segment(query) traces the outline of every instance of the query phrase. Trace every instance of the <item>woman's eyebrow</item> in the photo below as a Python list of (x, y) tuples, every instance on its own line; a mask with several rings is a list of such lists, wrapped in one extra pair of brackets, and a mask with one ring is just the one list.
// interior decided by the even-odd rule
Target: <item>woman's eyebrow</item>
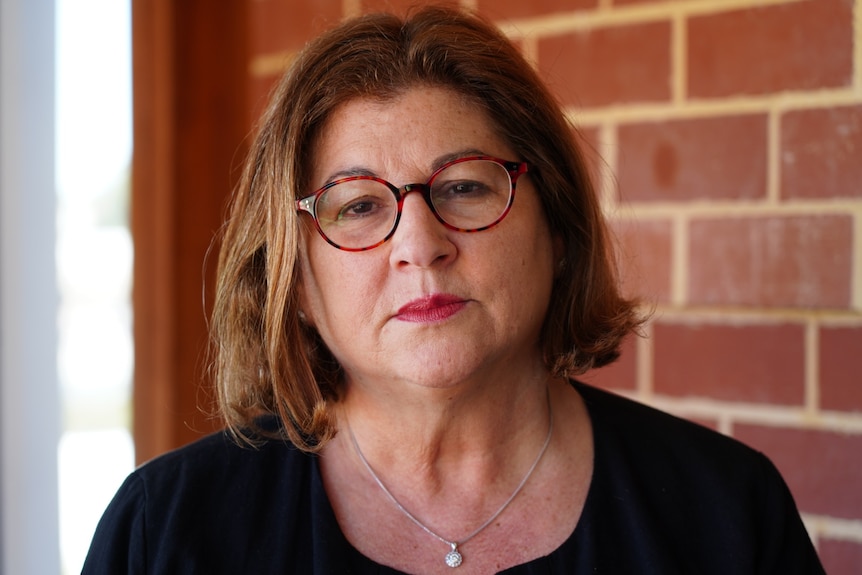
[[(468, 148), (444, 154), (435, 158), (431, 163), (430, 167), (432, 172), (438, 169), (447, 163), (462, 158), (472, 156), (484, 156), (488, 154), (476, 148)], [(338, 170), (327, 177), (322, 185), (328, 184), (340, 179), (359, 176), (366, 177), (379, 177), (374, 171), (368, 168), (360, 166), (355, 166)]]
[(442, 155), (435, 158), (431, 165), (432, 171), (435, 171), (447, 163), (462, 158), (472, 156), (487, 156), (488, 154), (483, 151), (476, 148), (466, 148), (460, 150)]
[(359, 166), (355, 166), (336, 171), (329, 175), (325, 180), (323, 186), (336, 180), (349, 177), (364, 176), (377, 177), (376, 173), (367, 168)]

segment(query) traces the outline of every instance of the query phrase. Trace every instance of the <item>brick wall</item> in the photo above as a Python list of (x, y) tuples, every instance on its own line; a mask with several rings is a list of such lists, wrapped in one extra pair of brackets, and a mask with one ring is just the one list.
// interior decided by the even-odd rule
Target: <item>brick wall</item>
[[(628, 292), (642, 296), (655, 313), (644, 335), (628, 342), (619, 363), (587, 375), (587, 379), (735, 436), (768, 454), (786, 476), (829, 573), (836, 575), (858, 573), (862, 563), (862, 0), (462, 0), (461, 4), (496, 20), (551, 83), (594, 152), (594, 167), (620, 246), (620, 264)], [(271, 82), (305, 40), (341, 17), (386, 7), (401, 10), (412, 2), (345, 0), (256, 0), (249, 2), (253, 38), (250, 89), (255, 115)]]

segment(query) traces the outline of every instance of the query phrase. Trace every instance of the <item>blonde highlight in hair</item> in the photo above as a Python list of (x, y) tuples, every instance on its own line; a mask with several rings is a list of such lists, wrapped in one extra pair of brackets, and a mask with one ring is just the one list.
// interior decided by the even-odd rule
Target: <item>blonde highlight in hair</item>
[(425, 7), (403, 20), (391, 15), (369, 15), (349, 20), (309, 44), (297, 57), (276, 88), (253, 143), (224, 228), (212, 322), (213, 368), (219, 407), (229, 429), (242, 440), (260, 436), (259, 417), (275, 413), (282, 425), (277, 432), (305, 451), (319, 450), (334, 433), (330, 406), (337, 400), (342, 378), (341, 369), (315, 330), (302, 321), (300, 310), (302, 282), (299, 263), (303, 225), (294, 202), (308, 192), (311, 151), (321, 128), (336, 108), (354, 98), (388, 99), (416, 86), (431, 85), (452, 89), (484, 109), (497, 127), (499, 136), (531, 166), (530, 177), (541, 196), (552, 233), (562, 239), (567, 263), (557, 275), (542, 336), (546, 364), (556, 374), (572, 376), (615, 360), (622, 338), (641, 323), (634, 304), (619, 295), (606, 226), (573, 131), (553, 97), (513, 44), (496, 27), (472, 15), (446, 7)]

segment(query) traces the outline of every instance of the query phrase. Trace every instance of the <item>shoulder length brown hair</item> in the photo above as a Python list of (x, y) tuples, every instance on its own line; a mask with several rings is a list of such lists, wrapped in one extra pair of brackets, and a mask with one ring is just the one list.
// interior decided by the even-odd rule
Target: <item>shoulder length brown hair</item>
[(223, 234), (212, 323), (213, 367), (219, 407), (229, 429), (248, 440), (262, 414), (278, 414), (282, 431), (299, 449), (317, 450), (335, 433), (328, 406), (338, 398), (341, 370), (317, 334), (299, 319), (300, 272), (298, 264), (301, 227), (294, 200), (307, 193), (310, 151), (318, 131), (335, 108), (354, 97), (390, 98), (415, 85), (435, 85), (458, 91), (486, 110), (505, 142), (528, 164), (535, 189), (540, 193), (552, 232), (564, 240), (565, 258), (557, 277), (542, 335), (545, 362), (553, 373), (570, 377), (616, 360), (621, 339), (640, 323), (634, 304), (620, 296), (605, 223), (574, 132), (554, 97), (512, 43), (494, 26), (473, 15), (445, 7), (426, 7), (403, 19), (390, 15), (369, 15), (349, 20), (309, 44), (297, 57), (276, 88), (250, 151)]

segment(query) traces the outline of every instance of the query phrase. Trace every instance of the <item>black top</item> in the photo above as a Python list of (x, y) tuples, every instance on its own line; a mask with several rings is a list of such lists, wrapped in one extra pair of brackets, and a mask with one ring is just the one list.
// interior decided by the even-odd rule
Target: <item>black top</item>
[[(550, 555), (504, 571), (508, 575), (547, 574), (719, 574), (824, 574), (789, 491), (776, 469), (765, 456), (721, 434), (587, 385), (573, 383), (586, 402), (594, 430), (594, 473), (580, 521), (569, 539)], [(344, 574), (397, 573), (362, 556), (343, 537), (324, 489), (317, 458), (280, 441), (270, 441), (256, 449), (237, 446), (223, 434), (215, 434), (147, 463), (129, 476), (108, 508), (97, 528), (83, 574), (158, 573), (240, 574), (289, 573)]]

